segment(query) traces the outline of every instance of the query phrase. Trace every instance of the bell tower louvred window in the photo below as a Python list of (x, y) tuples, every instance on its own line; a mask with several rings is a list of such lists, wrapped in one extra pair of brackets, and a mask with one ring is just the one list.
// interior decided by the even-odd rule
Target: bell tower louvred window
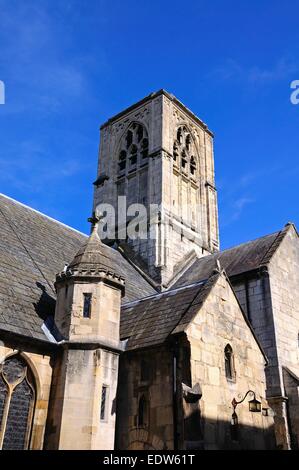
[(189, 133), (186, 137), (186, 147), (189, 152), (191, 145), (191, 138)]
[(136, 131), (137, 137), (137, 141), (140, 142), (142, 140), (143, 136), (143, 127), (140, 125), (138, 125), (137, 132)]
[(130, 159), (131, 165), (135, 165), (137, 162), (137, 149), (136, 145), (132, 145), (130, 153)]
[(125, 150), (122, 150), (119, 155), (119, 171), (122, 171), (126, 169), (126, 162), (127, 154)]
[(130, 130), (128, 130), (126, 137), (126, 148), (128, 149), (132, 143), (133, 141), (133, 132)]
[(181, 163), (183, 169), (185, 169), (187, 165), (187, 156), (185, 151), (183, 149)]
[(190, 161), (190, 171), (191, 175), (195, 175), (196, 173), (196, 164), (195, 159), (192, 155)]
[(144, 140), (143, 138), (142, 145), (142, 157), (143, 159), (148, 157), (148, 140), (146, 137)]
[(149, 141), (147, 131), (143, 124), (134, 122), (129, 125), (129, 127), (123, 136), (119, 144), (118, 163), (118, 170), (119, 176), (123, 176), (126, 171), (130, 172), (137, 169), (141, 166), (143, 167), (147, 162), (147, 160), (149, 153)]
[(177, 130), (175, 135), (175, 139), (173, 145), (173, 160), (176, 166), (183, 171), (186, 176), (186, 174), (195, 177), (197, 174), (197, 151), (194, 140), (190, 132), (186, 126), (180, 126)]

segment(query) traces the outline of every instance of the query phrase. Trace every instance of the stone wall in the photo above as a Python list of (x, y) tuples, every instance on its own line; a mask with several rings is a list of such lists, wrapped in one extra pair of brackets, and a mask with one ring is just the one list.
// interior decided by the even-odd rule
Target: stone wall
[(275, 413), (275, 426), (277, 446), (286, 449), (292, 446), (298, 446), (298, 438), (299, 432), (297, 415), (298, 401), (298, 392), (294, 386), (290, 386), (287, 392), (284, 380), (283, 367), (289, 368), (298, 378), (299, 372), (299, 345), (298, 341), (299, 325), (298, 291), (299, 279), (299, 247), (298, 236), (294, 228), (290, 225), (284, 238), (271, 259), (267, 269), (262, 269), (259, 273), (243, 275), (242, 279), (232, 280), (235, 292), (255, 331), (269, 361), (269, 365), (266, 370), (267, 386), (267, 396)]
[[(120, 369), (117, 399), (116, 448), (124, 450), (161, 449), (173, 449), (173, 389), (172, 366), (172, 355), (169, 349), (160, 348), (135, 352), (125, 353), (120, 359)], [(148, 403), (146, 421), (143, 426), (138, 423), (138, 417), (139, 401), (143, 395)]]
[[(205, 449), (219, 449), (223, 448), (244, 449), (257, 449), (274, 448), (273, 419), (260, 413), (249, 412), (248, 404), (249, 396), (243, 404), (238, 405), (236, 410), (239, 423), (239, 440), (232, 439), (230, 423), (233, 410), (231, 403), (233, 399), (240, 400), (248, 390), (254, 390), (257, 399), (265, 403), (266, 386), (265, 371), (265, 359), (250, 329), (243, 316), (235, 296), (229, 284), (223, 274), (219, 279), (196, 317), (186, 331), (190, 343), (191, 357), (192, 386), (198, 383), (201, 387), (202, 397), (199, 402), (198, 412), (201, 416), (203, 443)], [(235, 377), (232, 381), (226, 377), (225, 368), (224, 349), (228, 343), (233, 348)]]
[(282, 393), (289, 397), (287, 408), (289, 429), (292, 439), (294, 447), (298, 448), (299, 444), (299, 424), (297, 415), (299, 402), (298, 388), (290, 386), (287, 391), (283, 375), (283, 367), (287, 368), (299, 379), (299, 344), (298, 340), (299, 328), (299, 240), (295, 229), (291, 224), (281, 244), (272, 258), (269, 265), (270, 282), (277, 349), (280, 379), (282, 386)]
[[(120, 314), (121, 292), (120, 290), (107, 285), (100, 281), (88, 282), (67, 283), (68, 285), (62, 284), (58, 285), (58, 290), (55, 317), (55, 321), (58, 329), (65, 338), (70, 340), (101, 341), (108, 342), (118, 347), (119, 343), (119, 334)], [(91, 309), (91, 313), (90, 318), (83, 318), (84, 293), (92, 294)]]
[[(116, 411), (115, 406), (118, 369), (118, 355), (104, 349), (90, 350), (70, 349), (66, 348), (62, 355), (58, 356), (56, 360), (51, 396), (46, 441), (46, 449), (93, 450), (99, 449), (110, 450), (114, 449), (114, 439)], [(103, 384), (108, 387), (107, 394), (105, 418), (101, 420), (101, 410), (102, 388)]]
[(269, 274), (265, 269), (259, 273), (248, 276), (244, 275), (242, 281), (233, 282), (234, 289), (243, 309), (251, 323), (268, 359), (269, 363), (266, 369), (266, 395), (273, 410), (274, 415), (277, 448), (289, 449), (290, 443), (288, 429), (286, 399), (283, 397), (284, 393), (282, 384), (278, 358), (276, 334), (272, 308), (271, 290), (270, 285)]
[[(266, 400), (265, 358), (253, 335), (251, 330), (243, 315), (238, 302), (224, 274), (218, 280), (196, 317), (186, 329), (186, 336), (179, 336), (164, 348), (125, 353), (121, 359), (118, 394), (117, 427), (116, 446), (120, 449), (141, 449), (164, 448), (173, 449), (175, 445), (180, 449), (262, 449), (275, 447), (273, 419)], [(254, 397), (250, 396), (237, 407), (239, 437), (235, 439), (230, 424), (233, 411), (232, 399), (240, 400), (248, 390), (253, 390), (264, 409), (263, 413), (250, 413), (248, 401)], [(138, 403), (143, 393), (149, 399), (149, 419), (146, 426), (138, 426)], [(224, 350), (227, 343), (233, 347), (235, 376), (231, 381), (226, 377), (225, 368)], [(188, 401), (185, 394), (186, 389), (192, 389), (195, 394), (200, 390), (201, 398), (196, 401)], [(142, 371), (145, 367), (150, 372), (146, 381), (142, 381)], [(176, 358), (176, 391), (174, 395), (174, 354)], [(154, 437), (160, 447), (152, 445)]]
[(256, 334), (264, 350), (269, 362), (266, 370), (267, 384), (267, 397), (280, 396), (282, 392), (281, 387), (280, 376), (278, 370), (278, 362), (276, 338), (275, 327), (273, 319), (272, 310), (271, 292), (268, 272), (264, 270), (260, 272), (249, 276), (244, 275), (242, 281), (232, 281), (234, 290), (242, 307)]
[[(50, 409), (47, 430), (46, 449), (81, 449), (85, 450), (100, 449), (112, 450), (114, 446), (116, 407), (116, 395), (118, 372), (118, 359), (120, 348), (120, 326), (121, 288), (116, 288), (110, 278), (92, 275), (86, 268), (83, 275), (75, 277), (70, 276), (57, 283), (57, 299), (55, 315), (55, 323), (65, 339), (56, 356), (51, 395)], [(84, 313), (84, 300), (88, 294), (89, 301)]]

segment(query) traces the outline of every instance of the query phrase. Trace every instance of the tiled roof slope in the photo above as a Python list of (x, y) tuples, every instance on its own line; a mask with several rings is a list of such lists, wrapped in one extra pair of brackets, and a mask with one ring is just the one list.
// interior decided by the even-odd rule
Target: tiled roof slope
[(218, 278), (219, 273), (212, 275), (207, 281), (196, 283), (187, 287), (167, 291), (123, 306), (121, 320), (121, 340), (128, 339), (126, 350), (132, 350), (162, 344), (174, 330), (183, 331), (193, 317), (199, 310), (203, 302), (209, 293), (212, 287)]
[(121, 339), (128, 339), (127, 349), (131, 350), (163, 343), (170, 334), (183, 331), (188, 325), (208, 294), (216, 278), (217, 260), (219, 260), (222, 269), (231, 277), (255, 270), (268, 263), (288, 231), (288, 225), (283, 230), (240, 245), (230, 249), (197, 259), (168, 290), (159, 295), (123, 306), (122, 310), (121, 333)]
[[(63, 269), (65, 263), (69, 263), (79, 249), (86, 241), (86, 236), (54, 220), (0, 194), (0, 329), (39, 339), (46, 339), (41, 327), (45, 318), (54, 312), (55, 306), (55, 291), (53, 286), (55, 275)], [(127, 302), (150, 295), (156, 292), (150, 284), (123, 258), (121, 254), (111, 248), (104, 246), (104, 250), (108, 252), (112, 265), (117, 268), (117, 272), (126, 279), (126, 296), (123, 301)]]
[(255, 270), (262, 266), (266, 265), (286, 234), (287, 227), (284, 230), (271, 234), (226, 250), (207, 256), (197, 259), (194, 262), (182, 275), (175, 283), (173, 287), (179, 287), (190, 284), (209, 277), (213, 269), (215, 269), (217, 260), (219, 260), (221, 266), (226, 272), (229, 277), (231, 277)]

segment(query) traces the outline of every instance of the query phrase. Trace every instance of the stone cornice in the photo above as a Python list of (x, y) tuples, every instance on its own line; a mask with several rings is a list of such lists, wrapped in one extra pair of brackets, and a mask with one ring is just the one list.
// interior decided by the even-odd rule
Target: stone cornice
[(127, 114), (131, 112), (156, 98), (163, 95), (176, 104), (184, 113), (204, 130), (212, 137), (215, 135), (209, 129), (207, 125), (197, 116), (180, 101), (172, 94), (168, 93), (166, 90), (162, 89), (152, 93), (136, 103), (130, 106), (121, 112), (113, 116), (100, 126), (100, 130), (120, 119)]
[(75, 282), (87, 282), (92, 283), (101, 281), (107, 284), (112, 285), (117, 288), (122, 290), (122, 294), (124, 294), (125, 286), (125, 279), (122, 277), (108, 270), (101, 268), (96, 268), (94, 269), (79, 269), (73, 271), (69, 270), (57, 274), (56, 279), (55, 286), (61, 283), (69, 282), (71, 280)]

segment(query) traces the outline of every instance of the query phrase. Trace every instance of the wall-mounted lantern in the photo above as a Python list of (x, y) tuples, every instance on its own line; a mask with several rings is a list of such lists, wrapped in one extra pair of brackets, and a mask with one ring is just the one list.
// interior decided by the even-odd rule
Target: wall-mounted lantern
[(261, 402), (254, 398), (254, 399), (249, 401), (249, 411), (254, 412), (261, 412)]
[(256, 395), (254, 391), (250, 390), (248, 391), (247, 391), (244, 397), (240, 401), (236, 401), (235, 397), (232, 401), (232, 405), (235, 413), (235, 408), (236, 410), (237, 405), (241, 404), (245, 400), (248, 395), (253, 395), (253, 399), (249, 401), (249, 411), (252, 412), (261, 412), (261, 402), (256, 399)]
[(250, 389), (240, 401), (237, 401), (235, 398), (232, 400), (233, 412), (231, 419), (231, 437), (233, 441), (238, 441), (239, 439), (238, 426), (238, 417), (236, 411), (236, 407), (244, 401), (248, 395), (252, 395), (253, 399), (249, 401), (249, 411), (252, 412), (261, 412), (261, 402), (256, 399), (256, 395), (254, 391), (251, 390)]

